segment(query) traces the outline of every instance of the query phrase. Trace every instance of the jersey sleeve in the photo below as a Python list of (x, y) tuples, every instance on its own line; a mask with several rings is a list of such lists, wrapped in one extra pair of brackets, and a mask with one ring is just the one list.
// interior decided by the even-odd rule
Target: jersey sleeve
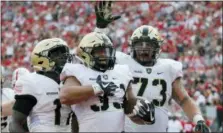
[(64, 80), (68, 77), (73, 77), (71, 76), (76, 77), (80, 82), (80, 80), (83, 75), (82, 76), (83, 72), (82, 69), (83, 67), (82, 66), (84, 65), (80, 64), (76, 64), (66, 63), (60, 75), (60, 80), (62, 81), (66, 81)]
[(74, 76), (74, 74), (72, 70), (73, 68), (73, 71), (75, 67), (73, 66), (71, 65), (73, 64), (67, 63), (66, 63), (60, 75), (60, 80), (63, 81), (68, 77), (70, 76)]
[(124, 83), (126, 87), (127, 88), (129, 84), (133, 79), (133, 76), (128, 65), (120, 65), (120, 69), (119, 67), (118, 70), (120, 73), (119, 77), (120, 76), (124, 77), (122, 79), (122, 83)]
[(14, 100), (15, 94), (14, 90), (10, 88), (4, 88), (5, 96), (6, 94), (8, 99), (9, 97), (9, 100)]
[(183, 67), (181, 62), (177, 61), (175, 61), (173, 60), (171, 64), (171, 69), (172, 81), (176, 80), (178, 77), (183, 77), (183, 70), (182, 72)]
[(118, 51), (116, 51), (116, 64), (127, 64), (127, 63), (131, 57), (128, 55), (122, 52)]
[(14, 90), (10, 89), (9, 92), (9, 96), (10, 100), (14, 100), (15, 94)]
[(29, 79), (29, 77), (24, 76), (22, 77), (21, 77), (16, 81), (14, 89), (16, 95), (30, 95), (34, 96), (36, 94), (35, 90), (36, 92), (36, 88), (34, 87), (35, 85), (32, 80), (33, 79)]
[(126, 69), (125, 68), (126, 72), (127, 80), (130, 81), (134, 80), (133, 79), (133, 76), (130, 69), (128, 65), (125, 65)]

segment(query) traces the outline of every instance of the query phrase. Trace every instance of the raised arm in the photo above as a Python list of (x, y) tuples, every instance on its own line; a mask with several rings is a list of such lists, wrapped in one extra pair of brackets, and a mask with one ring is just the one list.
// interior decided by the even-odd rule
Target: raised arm
[(111, 23), (121, 18), (121, 16), (119, 15), (113, 15), (112, 12), (112, 2), (110, 1), (100, 1), (96, 2), (95, 6), (96, 22), (96, 27), (94, 31), (97, 32), (101, 32), (107, 34), (108, 34), (108, 31), (107, 26)]

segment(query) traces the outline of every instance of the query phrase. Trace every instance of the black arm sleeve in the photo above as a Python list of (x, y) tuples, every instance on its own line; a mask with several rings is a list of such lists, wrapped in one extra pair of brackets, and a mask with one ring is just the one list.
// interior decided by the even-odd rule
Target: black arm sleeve
[(16, 100), (14, 106), (13, 105), (13, 110), (15, 110), (24, 114), (28, 116), (33, 107), (36, 105), (37, 101), (37, 100), (34, 96), (30, 95), (17, 95), (16, 94), (15, 99)]
[(29, 114), (32, 109), (36, 104), (37, 103), (37, 99), (34, 96), (30, 95), (16, 95), (15, 98), (15, 103), (13, 107), (12, 116), (12, 120), (9, 125), (9, 131), (12, 132), (25, 132), (28, 130), (24, 128), (25, 123), (26, 125), (26, 120)]
[(27, 132), (27, 129), (24, 128), (24, 124), (26, 124), (27, 115), (23, 115), (25, 114), (19, 112), (15, 110), (13, 110), (12, 113), (12, 119), (9, 124), (9, 132)]

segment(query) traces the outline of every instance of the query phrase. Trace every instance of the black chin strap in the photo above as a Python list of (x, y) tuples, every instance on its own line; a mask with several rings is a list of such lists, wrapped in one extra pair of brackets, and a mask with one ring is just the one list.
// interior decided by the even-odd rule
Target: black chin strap
[(101, 69), (96, 67), (92, 67), (94, 70), (99, 71), (104, 73), (106, 70), (101, 70)]
[(137, 62), (143, 66), (149, 66), (147, 67), (153, 66), (156, 62), (154, 60), (150, 61), (141, 61), (135, 58), (136, 63)]
[(132, 58), (137, 62), (143, 66), (148, 66), (149, 67), (155, 65), (156, 61), (157, 60), (152, 59), (154, 60), (148, 61), (142, 61), (136, 58), (136, 53), (137, 52), (133, 51), (133, 55)]

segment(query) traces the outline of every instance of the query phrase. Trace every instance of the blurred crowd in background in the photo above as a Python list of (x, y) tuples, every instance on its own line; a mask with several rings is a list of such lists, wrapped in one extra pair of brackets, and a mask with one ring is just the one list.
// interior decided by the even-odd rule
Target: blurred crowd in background
[[(172, 58), (183, 63), (184, 73), (184, 85), (189, 94), (201, 108), (203, 113), (206, 117), (213, 130), (218, 131), (222, 123), (223, 113), (217, 113), (222, 110), (223, 97), (222, 84), (222, 2), (204, 2), (200, 1), (198, 2), (115, 2), (113, 9), (114, 14), (122, 14), (122, 18), (109, 26), (109, 35), (117, 49), (126, 53), (130, 51), (128, 45), (130, 37), (133, 31), (138, 27), (145, 24), (157, 27), (165, 40), (162, 49), (163, 52), (161, 56), (164, 58)], [(95, 26), (94, 2), (35, 2), (28, 1), (26, 2), (1, 2), (1, 64), (6, 69), (4, 74), (10, 82), (12, 71), (19, 67), (26, 67), (32, 71), (30, 64), (30, 55), (33, 48), (37, 42), (43, 39), (51, 37), (61, 37), (67, 42), (72, 52), (77, 45), (80, 39), (86, 34), (94, 30)], [(187, 122), (183, 117), (179, 108), (174, 102), (170, 101), (172, 111), (178, 113), (171, 113), (169, 118), (180, 119), (181, 123)], [(5, 86), (10, 85), (5, 82)]]

